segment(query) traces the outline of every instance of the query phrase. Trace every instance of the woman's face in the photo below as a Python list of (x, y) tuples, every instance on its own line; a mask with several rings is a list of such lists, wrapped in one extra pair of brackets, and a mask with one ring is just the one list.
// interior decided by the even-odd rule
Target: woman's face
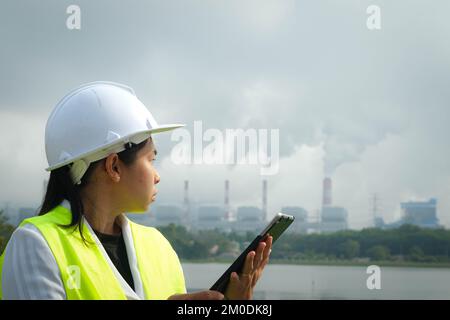
[(150, 138), (143, 148), (138, 151), (135, 161), (130, 165), (125, 167), (124, 173), (121, 177), (122, 186), (125, 188), (126, 199), (124, 199), (127, 203), (127, 212), (143, 212), (147, 211), (150, 204), (155, 201), (157, 192), (156, 185), (159, 183), (160, 179), (159, 175), (154, 166), (154, 162), (156, 155), (156, 151), (152, 140)]

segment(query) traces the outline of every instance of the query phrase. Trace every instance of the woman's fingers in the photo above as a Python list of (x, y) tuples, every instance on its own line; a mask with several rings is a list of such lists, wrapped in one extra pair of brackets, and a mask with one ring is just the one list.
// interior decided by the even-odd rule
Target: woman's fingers
[(209, 290), (204, 290), (206, 291), (201, 291), (192, 293), (180, 294), (173, 295), (168, 298), (168, 300), (223, 300), (225, 296), (221, 293), (217, 291)]
[(230, 278), (230, 284), (228, 284), (235, 288), (238, 288), (240, 279), (239, 278), (238, 274), (236, 272), (232, 272)]
[(249, 276), (253, 271), (254, 266), (255, 251), (250, 251), (247, 255), (244, 266), (240, 275), (240, 276), (244, 275), (245, 277), (246, 275)]
[(260, 268), (268, 262), (263, 262), (268, 259), (271, 250), (273, 238), (274, 237), (270, 236), (264, 241), (259, 243), (254, 261), (254, 272), (258, 269)]
[(270, 235), (266, 241), (266, 245), (267, 244), (264, 250), (263, 257), (262, 261), (260, 265), (261, 271), (263, 270), (267, 263), (268, 263), (271, 251), (272, 249), (273, 239), (272, 235), (271, 237)]
[(253, 270), (254, 272), (259, 268), (261, 263), (262, 263), (263, 255), (266, 246), (267, 246), (265, 242), (259, 242), (254, 261), (254, 266)]
[(268, 262), (272, 245), (273, 239), (270, 235), (266, 240), (259, 243), (256, 251), (252, 251), (247, 254), (243, 268), (241, 273), (238, 274), (234, 271), (230, 276), (230, 280), (226, 294), (227, 298), (232, 299), (251, 299), (253, 294), (253, 290), (262, 273), (265, 266)]
[(266, 245), (263, 248), (261, 256), (261, 260), (260, 260), (258, 265), (256, 268), (255, 274), (253, 278), (252, 279), (252, 287), (256, 287), (255, 286), (261, 275), (267, 263), (268, 263), (272, 245), (273, 241), (273, 237), (269, 236), (264, 243)]
[(242, 300), (251, 299), (253, 294), (252, 288), (251, 286), (252, 282), (252, 278), (243, 274), (239, 275), (235, 272), (231, 272), (230, 281), (225, 294), (226, 299), (231, 300)]
[(267, 260), (270, 254), (273, 238), (274, 237), (270, 236), (264, 241), (259, 243), (256, 252), (252, 251), (247, 255), (243, 270), (241, 275), (249, 275), (255, 273), (261, 266), (266, 264), (265, 260)]
[(264, 250), (263, 256), (263, 260), (267, 260), (269, 257), (272, 246), (273, 241), (273, 237), (271, 236), (269, 236), (265, 243), (266, 243), (266, 246)]
[(242, 271), (239, 275), (236, 273), (231, 274), (230, 281), (232, 286), (240, 286), (244, 288), (253, 288), (261, 275), (264, 268), (268, 261), (272, 245), (273, 238), (270, 235), (266, 240), (259, 243), (256, 251), (252, 251), (247, 254), (245, 262)]

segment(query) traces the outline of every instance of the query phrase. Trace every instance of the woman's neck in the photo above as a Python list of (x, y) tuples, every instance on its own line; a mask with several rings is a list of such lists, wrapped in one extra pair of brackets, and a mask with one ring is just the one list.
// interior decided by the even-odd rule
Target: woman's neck
[(84, 216), (91, 227), (95, 230), (103, 234), (116, 235), (121, 234), (121, 228), (118, 222), (118, 217), (121, 213), (116, 211), (113, 207), (106, 204), (109, 202), (104, 202), (96, 201), (92, 199), (88, 198), (84, 198), (83, 201)]
[(121, 228), (118, 224), (117, 222), (117, 218), (113, 220), (107, 220), (100, 218), (95, 214), (94, 215), (90, 215), (85, 213), (85, 217), (91, 227), (96, 231), (102, 234), (111, 235), (120, 235), (121, 233)]

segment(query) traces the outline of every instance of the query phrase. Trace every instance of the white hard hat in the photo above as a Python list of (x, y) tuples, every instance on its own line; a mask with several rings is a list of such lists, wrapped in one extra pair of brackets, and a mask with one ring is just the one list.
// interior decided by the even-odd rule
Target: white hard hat
[(170, 130), (184, 126), (183, 124), (171, 124), (159, 125), (145, 106), (136, 96), (133, 89), (124, 85), (111, 82), (99, 81), (85, 84), (75, 89), (62, 98), (52, 112), (47, 122), (45, 132), (45, 142), (46, 154), (49, 166), (46, 170), (50, 171), (72, 163), (70, 172), (75, 184), (79, 184), (90, 163), (104, 158), (113, 153), (117, 153), (125, 150), (125, 145), (130, 142), (137, 144), (149, 138), (151, 134)]

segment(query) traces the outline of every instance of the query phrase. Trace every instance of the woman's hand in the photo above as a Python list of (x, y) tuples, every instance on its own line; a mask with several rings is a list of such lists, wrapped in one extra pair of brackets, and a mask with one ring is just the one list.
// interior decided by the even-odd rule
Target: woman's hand
[(268, 262), (272, 246), (273, 237), (269, 236), (264, 242), (260, 242), (256, 251), (252, 251), (248, 253), (241, 275), (234, 272), (231, 274), (230, 281), (225, 292), (225, 298), (231, 300), (248, 300), (253, 298), (253, 290), (257, 282), (261, 276), (264, 268)]
[(225, 296), (221, 293), (217, 291), (209, 290), (205, 290), (207, 291), (201, 291), (192, 293), (180, 294), (173, 295), (168, 298), (168, 300), (223, 300)]
[(235, 272), (231, 273), (230, 281), (225, 292), (225, 296), (220, 292), (212, 290), (208, 290), (184, 294), (178, 294), (170, 296), (167, 300), (222, 300), (225, 298), (231, 300), (248, 300), (253, 298), (253, 290), (257, 282), (261, 276), (264, 268), (268, 262), (272, 245), (273, 238), (270, 236), (264, 241), (260, 242), (256, 251), (252, 251), (248, 254), (241, 274), (239, 275)]

